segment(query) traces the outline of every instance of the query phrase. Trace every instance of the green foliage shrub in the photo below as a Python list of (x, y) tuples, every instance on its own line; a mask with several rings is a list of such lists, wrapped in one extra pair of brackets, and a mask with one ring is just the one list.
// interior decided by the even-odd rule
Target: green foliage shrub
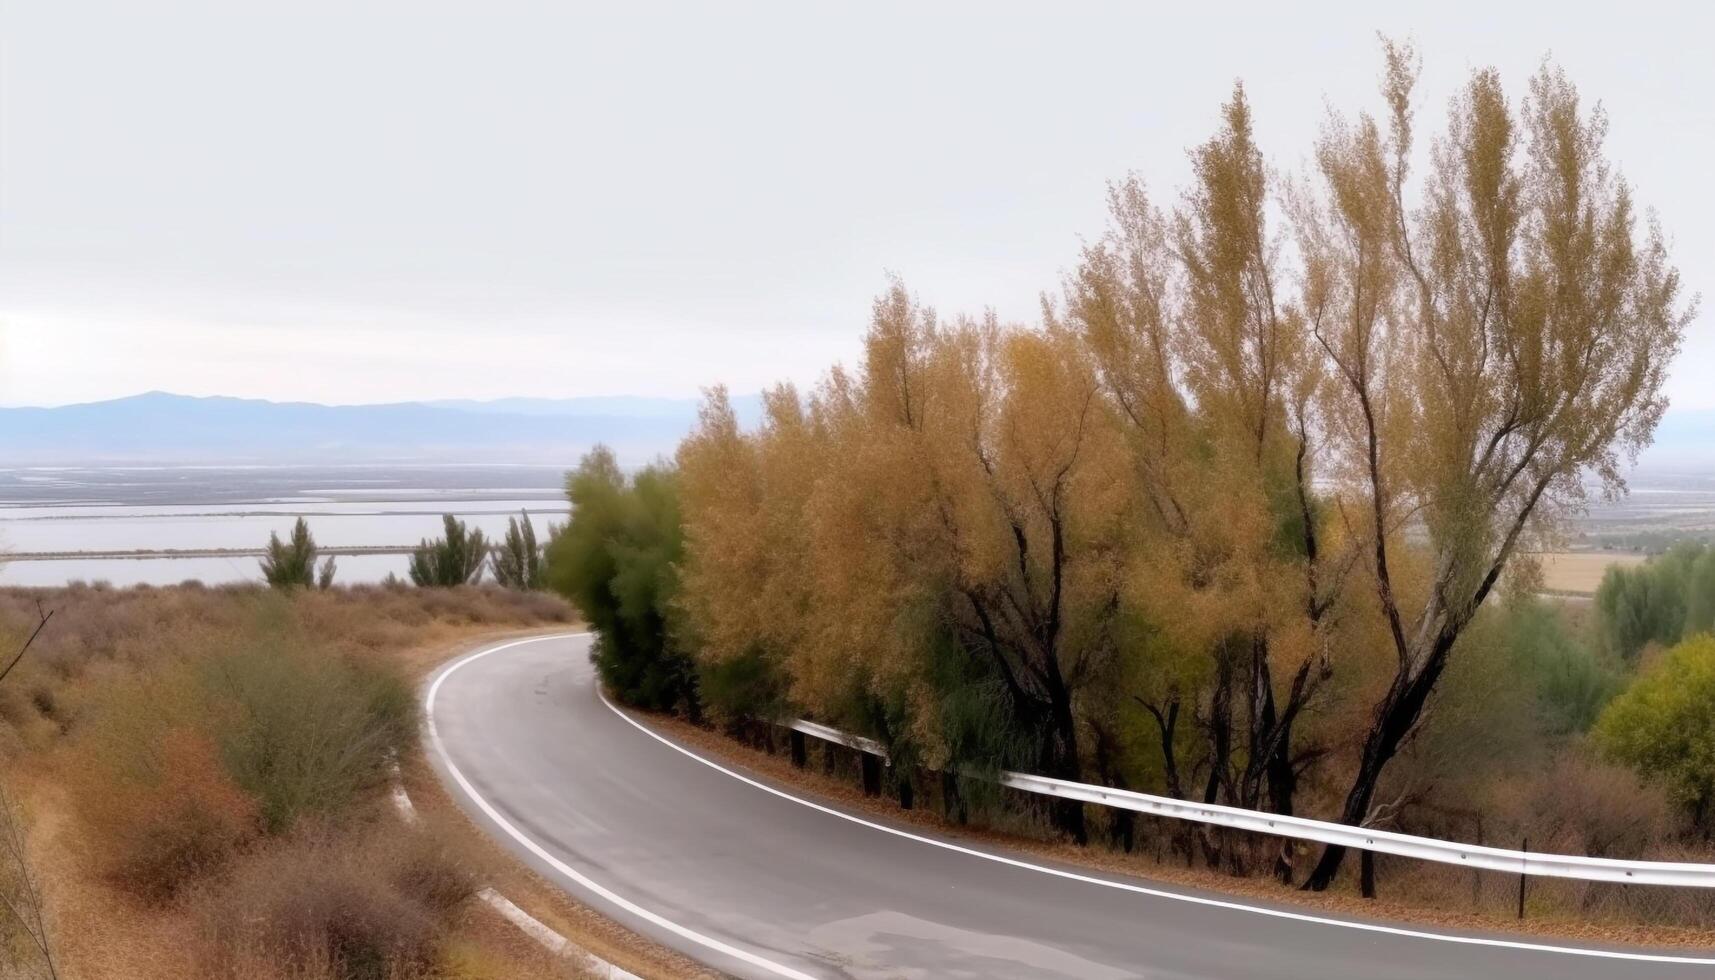
[(1609, 758), (1630, 765), (1647, 777), (1661, 783), (1706, 833), (1711, 829), (1712, 807), (1715, 803), (1715, 637), (1701, 635), (1673, 647), (1609, 705), (1594, 729), (1598, 744)]
[(697, 665), (697, 690), (702, 708), (715, 720), (726, 723), (749, 719), (770, 719), (780, 717), (786, 710), (784, 678), (761, 650), (754, 648), (743, 655), (719, 662), (705, 661)]
[(389, 758), (409, 742), (416, 725), (417, 705), (409, 685), (395, 673), (368, 663), (316, 652), (288, 643), (263, 641), (201, 664), (205, 686), (218, 706), (216, 734), (225, 766), (237, 783), (256, 801), (266, 831), (281, 834), (306, 817), (334, 817), (387, 779)]
[(548, 547), (547, 584), (574, 604), (599, 635), (591, 653), (603, 683), (624, 702), (656, 710), (698, 710), (695, 667), (677, 639), (676, 564), (684, 555), (674, 470), (663, 463), (648, 467), (628, 479), (609, 450), (601, 446), (586, 455), (568, 477), (567, 490), (572, 507), (570, 522)]
[(1586, 732), (1612, 697), (1624, 686), (1623, 667), (1589, 640), (1585, 633), (1569, 625), (1561, 608), (1533, 597), (1518, 597), (1506, 608), (1503, 640), (1511, 653), (1513, 666), (1526, 678), (1535, 692), (1545, 727), (1550, 734), (1561, 735)]
[(1637, 567), (1612, 566), (1607, 570), (1594, 598), (1603, 638), (1610, 652), (1631, 660), (1650, 642), (1668, 646), (1687, 636), (1715, 628), (1715, 548), (1699, 543), (1683, 543)]

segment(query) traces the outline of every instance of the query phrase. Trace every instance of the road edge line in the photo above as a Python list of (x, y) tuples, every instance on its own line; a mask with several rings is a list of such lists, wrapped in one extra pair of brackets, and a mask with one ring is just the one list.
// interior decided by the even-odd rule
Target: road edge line
[(551, 952), (575, 961), (585, 969), (606, 980), (642, 980), (642, 978), (583, 948), (534, 917), (492, 887), (484, 887), (477, 893), (478, 897), (506, 919)]
[(616, 893), (568, 865), (518, 829), (478, 792), (453, 761), (440, 737), (433, 711), (435, 700), (442, 683), (466, 664), (498, 652), (528, 643), (559, 639), (569, 639), (593, 635), (586, 632), (550, 634), (511, 641), (470, 653), (439, 670), (429, 685), (423, 700), (425, 724), (433, 747), (446, 771), (465, 795), (502, 831), (562, 875), (617, 907), (694, 943), (792, 980), (817, 980), (813, 976), (683, 926)]
[[(552, 953), (577, 961), (582, 968), (606, 980), (644, 980), (639, 976), (584, 948), (532, 916), (491, 886), (483, 886), (475, 895)], [(402, 772), (396, 760), (390, 760), (391, 798), (402, 821), (413, 827), (421, 823), (421, 818), (403, 783)]]

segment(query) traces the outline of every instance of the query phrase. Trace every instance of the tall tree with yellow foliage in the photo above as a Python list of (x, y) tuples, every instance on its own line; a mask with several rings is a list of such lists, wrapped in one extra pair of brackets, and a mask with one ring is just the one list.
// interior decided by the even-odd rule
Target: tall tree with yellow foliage
[[(1388, 45), (1384, 92), (1390, 112), (1385, 127), (1368, 116), (1332, 123), (1317, 146), (1321, 189), (1300, 201), (1294, 216), (1304, 263), (1304, 311), (1334, 381), (1325, 408), (1345, 461), (1339, 504), (1343, 517), (1366, 542), (1368, 572), (1396, 659), (1393, 680), (1377, 702), (1338, 820), (1355, 825), (1367, 820), (1382, 770), (1415, 728), (1460, 636), (1530, 536), (1583, 503), (1591, 483), (1608, 495), (1622, 490), (1621, 463), (1647, 444), (1666, 404), (1661, 387), (1689, 316), (1660, 234), (1652, 222), (1640, 229), (1629, 189), (1601, 155), (1607, 122), (1600, 109), (1585, 110), (1573, 85), (1555, 67), (1542, 68), (1515, 109), (1494, 70), (1476, 71), (1452, 105), (1421, 188), (1410, 185), (1414, 141), (1412, 97), (1418, 65), (1411, 49)], [(1427, 576), (1408, 590), (1399, 577), (1401, 532), (1419, 526)], [(1340, 865), (1344, 849), (1330, 846), (1305, 885), (1326, 889)]]

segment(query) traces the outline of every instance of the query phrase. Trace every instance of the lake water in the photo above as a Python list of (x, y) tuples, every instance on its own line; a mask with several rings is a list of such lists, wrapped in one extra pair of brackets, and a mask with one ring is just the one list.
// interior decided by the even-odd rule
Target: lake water
[[(187, 468), (69, 468), (0, 470), (0, 549), (13, 557), (0, 567), (0, 585), (59, 585), (73, 580), (106, 581), (114, 585), (171, 584), (194, 578), (209, 584), (261, 580), (255, 555), (221, 553), (261, 549), (271, 532), (286, 536), (298, 516), (305, 517), (319, 546), (392, 549), (392, 553), (337, 555), (338, 582), (374, 582), (406, 571), (408, 547), (442, 532), (441, 514), (451, 513), (494, 538), (504, 534), (509, 518), (527, 511), (541, 541), (546, 539), (549, 522), (563, 522), (570, 511), (562, 492), (563, 470), (547, 467), (369, 467)], [(174, 551), (201, 551), (193, 556), (162, 555)]]
[[(494, 538), (503, 534), (509, 517), (527, 510), (541, 540), (546, 539), (548, 523), (565, 521), (569, 509), (563, 494), (564, 469), (558, 467), (475, 465), (388, 465), (322, 467), (74, 467), (0, 468), (0, 551), (14, 556), (0, 565), (0, 585), (51, 586), (77, 581), (165, 585), (196, 578), (208, 584), (261, 580), (255, 555), (238, 553), (263, 548), (271, 532), (287, 535), (296, 517), (305, 516), (319, 545), (328, 548), (388, 549), (388, 553), (337, 555), (338, 581), (358, 584), (406, 574), (406, 550), (422, 539), (440, 535), (442, 513), (451, 513)], [(1580, 546), (1657, 548), (1677, 538), (1715, 539), (1715, 475), (1635, 477), (1630, 495), (1615, 504), (1594, 500), (1574, 542)], [(164, 555), (174, 551), (201, 551), (198, 555)]]

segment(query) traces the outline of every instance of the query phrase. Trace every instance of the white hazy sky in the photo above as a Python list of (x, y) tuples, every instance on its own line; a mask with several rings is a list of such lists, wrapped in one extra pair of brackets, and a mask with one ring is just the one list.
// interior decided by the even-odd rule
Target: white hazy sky
[[(1447, 98), (1471, 67), (1496, 65), (1515, 92), (1547, 53), (1611, 113), (1610, 153), (1670, 234), (1689, 292), (1710, 290), (1715, 263), (1715, 16), (1698, 3), (1460, 3), (1228, 4), (751, 4), (315, 2), (7, 0), (0, 10), (0, 403), (57, 404), (152, 390), (351, 402), (434, 397), (688, 395), (717, 380), (745, 392), (781, 378), (810, 382), (833, 360), (851, 358), (872, 297), (893, 271), (936, 307), (1026, 318), (1104, 221), (1104, 183), (1135, 169), (1163, 199), (1188, 173), (1184, 148), (1207, 136), (1236, 77), (1249, 84), (1262, 143), (1278, 167), (1298, 169), (1327, 108), (1376, 108), (1377, 31), (1415, 37), (1425, 58), (1420, 121), (1438, 127)], [(1707, 313), (1693, 329), (1671, 385), (1676, 408), (1715, 408), (1715, 342)]]

